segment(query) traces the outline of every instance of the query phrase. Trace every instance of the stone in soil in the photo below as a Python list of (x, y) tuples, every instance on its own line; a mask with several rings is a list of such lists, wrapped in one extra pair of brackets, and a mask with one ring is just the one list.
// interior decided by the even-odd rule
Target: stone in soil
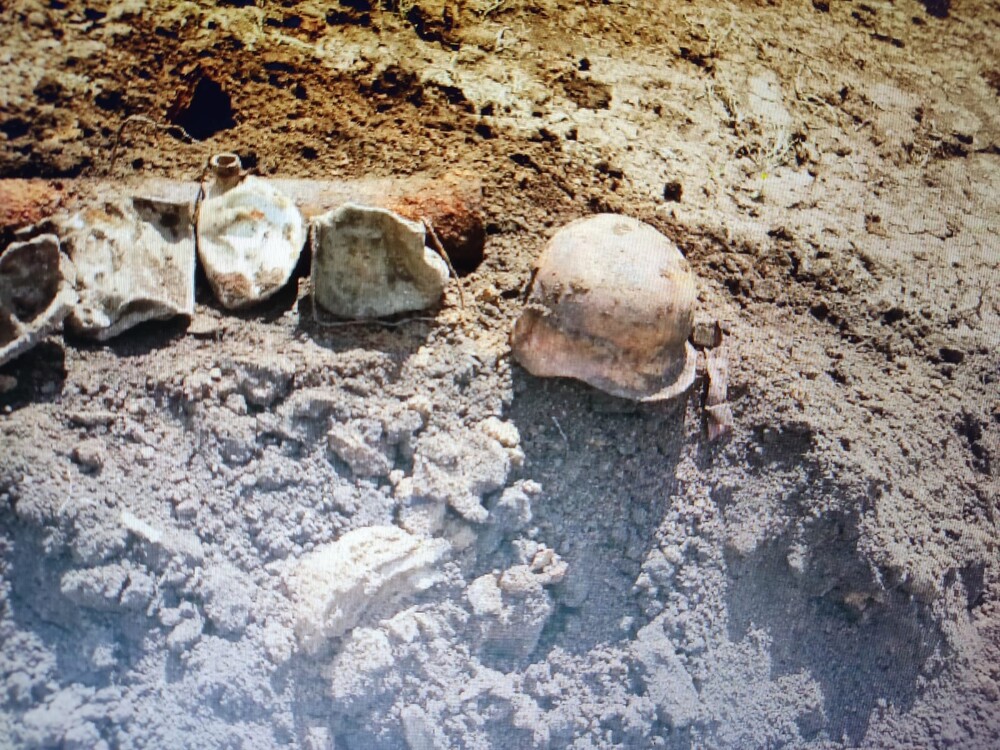
[(441, 579), (434, 567), (450, 550), (447, 540), (419, 538), (393, 526), (371, 526), (349, 532), (335, 542), (319, 547), (298, 562), (286, 577), (286, 589), (296, 605), (296, 631), (300, 645), (308, 652), (315, 652), (328, 642), (345, 634), (357, 625), (366, 611), (400, 601), (417, 592), (425, 590)]

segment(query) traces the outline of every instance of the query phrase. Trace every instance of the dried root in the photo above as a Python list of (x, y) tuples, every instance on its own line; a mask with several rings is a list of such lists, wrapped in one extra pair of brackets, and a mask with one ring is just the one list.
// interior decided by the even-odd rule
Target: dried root
[(430, 220), (425, 217), (421, 217), (421, 220), (424, 225), (434, 244), (434, 248), (443, 259), (447, 265), (450, 273), (457, 283), (459, 297), (460, 309), (465, 311), (465, 304), (463, 287), (462, 282), (455, 269), (448, 254), (444, 248)]
[(178, 135), (190, 143), (199, 142), (181, 126), (157, 121), (145, 115), (135, 114), (126, 118), (121, 124), (116, 134), (108, 167), (108, 175), (113, 174), (122, 137), (126, 129), (132, 124), (138, 122), (152, 127), (158, 130)]

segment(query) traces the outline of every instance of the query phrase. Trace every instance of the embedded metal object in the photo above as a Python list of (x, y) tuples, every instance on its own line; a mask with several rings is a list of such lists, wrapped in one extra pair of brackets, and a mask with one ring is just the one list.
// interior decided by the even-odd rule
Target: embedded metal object
[(0, 257), (0, 366), (31, 348), (47, 335), (58, 328), (78, 298), (67, 277), (72, 278), (73, 270), (67, 258), (61, 254), (58, 238), (54, 235), (44, 234), (25, 242), (11, 243)]
[(198, 255), (217, 299), (228, 309), (245, 308), (271, 297), (287, 284), (298, 262), (306, 238), (305, 223), (293, 200), (264, 179), (243, 175), (239, 158), (236, 154), (217, 154), (210, 160), (214, 178), (198, 211)]
[(512, 344), (514, 356), (532, 374), (542, 377), (574, 377), (612, 395), (635, 400), (650, 401), (669, 399), (686, 391), (694, 381), (696, 354), (688, 339), (691, 333), (696, 292), (694, 279), (687, 262), (674, 243), (651, 226), (630, 217), (602, 214), (568, 224), (550, 240), (536, 266), (525, 311), (513, 327)]
[(195, 246), (190, 204), (182, 202), (135, 196), (86, 209), (59, 223), (65, 246), (76, 268), (76, 286), (79, 298), (68, 320), (69, 327), (81, 334), (105, 341), (144, 321), (166, 319), (179, 315), (192, 315), (194, 306)]
[(429, 308), (440, 301), (448, 275), (447, 265), (437, 254), (425, 246), (425, 232), (422, 224), (407, 220), (388, 210), (348, 203), (313, 220), (312, 286), (314, 303), (319, 308), (338, 317), (354, 319), (373, 318)]

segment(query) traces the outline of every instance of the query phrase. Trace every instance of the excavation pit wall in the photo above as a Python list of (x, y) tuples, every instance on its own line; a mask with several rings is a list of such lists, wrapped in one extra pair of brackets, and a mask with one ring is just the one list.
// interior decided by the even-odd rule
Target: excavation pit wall
[[(418, 322), (402, 329), (346, 330), (293, 340), (247, 323), (276, 356), (263, 362), (226, 343), (241, 320), (220, 317), (213, 336), (171, 338), (164, 349), (146, 349), (141, 331), (126, 333), (116, 348), (69, 352), (65, 375), (54, 376), (47, 347), (25, 356), (38, 391), (55, 393), (52, 403), (14, 400), (3, 429), (14, 450), (0, 477), (4, 506), (5, 653), (16, 737), (28, 748), (80, 736), (118, 741), (255, 736), (301, 745), (326, 736), (350, 748), (488, 743), (491, 747), (568, 746), (584, 735), (609, 746), (636, 747), (661, 738), (672, 748), (703, 741), (721, 747), (863, 738), (870, 717), (887, 706), (907, 707), (946, 647), (927, 604), (889, 583), (858, 548), (858, 515), (865, 507), (851, 488), (821, 481), (812, 432), (799, 422), (747, 429), (724, 447), (706, 442), (700, 404), (701, 377), (686, 397), (652, 405), (612, 398), (571, 380), (537, 380), (503, 357), (502, 340)], [(302, 611), (314, 606), (293, 582), (301, 561), (369, 528), (411, 539), (432, 538), (448, 549), (413, 564), (409, 546), (387, 563), (348, 562), (366, 595), (331, 603), (349, 608), (350, 628), (310, 626), (310, 640), (302, 641)], [(83, 354), (103, 363), (83, 373), (72, 365)], [(575, 722), (580, 711), (594, 719), (586, 730)], [(201, 711), (197, 726), (175, 720)], [(143, 691), (157, 695), (154, 711)]]

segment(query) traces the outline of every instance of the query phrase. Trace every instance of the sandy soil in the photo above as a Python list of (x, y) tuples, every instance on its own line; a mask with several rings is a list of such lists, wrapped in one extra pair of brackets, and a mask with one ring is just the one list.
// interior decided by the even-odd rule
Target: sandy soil
[[(453, 282), (437, 318), (394, 326), (317, 327), (311, 320), (306, 277), (261, 310), (225, 315), (203, 287), (192, 323), (146, 324), (102, 346), (57, 336), (1, 370), (19, 381), (0, 401), (0, 745), (16, 747), (589, 748), (1000, 747), (1000, 569), (997, 564), (1000, 379), (1000, 3), (969, 0), (598, 2), (523, 0), (173, 3), (169, 2), (0, 2), (0, 177), (199, 176), (210, 154), (233, 149), (260, 175), (339, 178), (473, 171), (485, 181), (488, 257), (463, 282), (465, 311)], [(684, 400), (636, 406), (572, 382), (534, 379), (510, 360), (507, 340), (534, 257), (562, 223), (599, 211), (621, 212), (647, 221), (678, 242), (700, 279), (699, 318), (720, 320), (727, 332), (736, 430), (728, 442), (709, 444), (701, 417), (702, 377)], [(309, 608), (335, 588), (347, 620), (337, 628), (310, 620)], [(312, 556), (332, 548), (342, 555), (326, 569)]]

